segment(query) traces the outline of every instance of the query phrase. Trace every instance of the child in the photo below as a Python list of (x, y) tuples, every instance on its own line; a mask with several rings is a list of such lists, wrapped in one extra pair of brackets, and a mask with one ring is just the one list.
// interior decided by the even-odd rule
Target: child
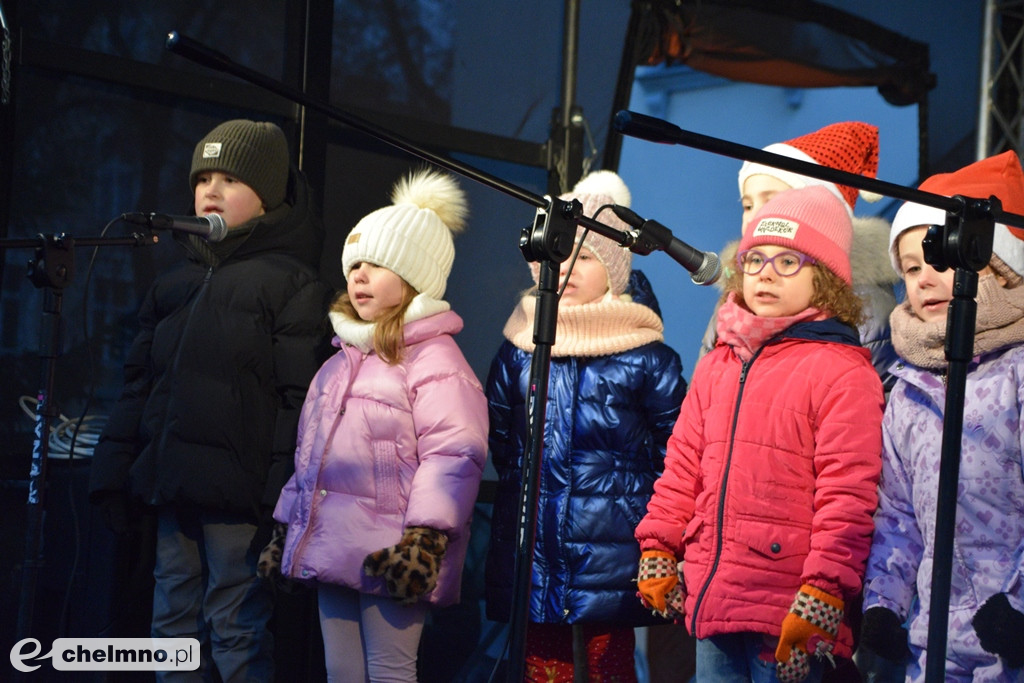
[(217, 126), (195, 146), (190, 176), (196, 215), (220, 213), (230, 231), (223, 241), (211, 244), (198, 237), (174, 233), (189, 258), (154, 282), (140, 310), (140, 330), (126, 359), (126, 385), (93, 457), (89, 498), (103, 508), (115, 533), (126, 530), (129, 497), (157, 510), (157, 536), (152, 637), (200, 638), (204, 645), (202, 671), (214, 666), (223, 681), (269, 681), (273, 678), (271, 637), (266, 628), (272, 609), (271, 593), (255, 577), (256, 554), (269, 537), (272, 507), (289, 472), (302, 397), (318, 365), (318, 350), (326, 340), (325, 315), (330, 288), (316, 277), (323, 230), (309, 203), (309, 189), (302, 174), (291, 165), (284, 133), (272, 123), (233, 119)]
[[(665, 444), (686, 388), (679, 355), (663, 343), (662, 322), (653, 310), (624, 295), (630, 275), (631, 253), (605, 237), (587, 235), (559, 301), (556, 337), (551, 353), (548, 409), (546, 417), (526, 647), (526, 680), (573, 681), (573, 634), (576, 626), (586, 643), (587, 680), (635, 681), (633, 627), (658, 622), (636, 602), (631, 563), (640, 556), (631, 532), (642, 515), (663, 464)], [(490, 447), (498, 481), (485, 575), (488, 617), (498, 621), (509, 621), (514, 578), (518, 508), (524, 455), (527, 450), (527, 402), (532, 358), (535, 297), (532, 291), (523, 297), (504, 328), (505, 339), (491, 366), (486, 390), (490, 411)], [(629, 205), (629, 190), (614, 172), (598, 171), (581, 180), (563, 199), (579, 199), (588, 218), (606, 204)], [(606, 209), (595, 219), (624, 231), (630, 229)], [(561, 266), (561, 280), (569, 270), (567, 262)]]
[[(992, 261), (979, 273), (973, 359), (966, 380), (954, 557), (952, 561), (945, 680), (1020, 681), (1024, 676), (1024, 492), (1021, 406), (1024, 394), (1024, 244), (1003, 225), (995, 225)], [(891, 234), (891, 264), (906, 282), (907, 300), (892, 313), (893, 342), (902, 361), (893, 369), (899, 380), (891, 393), (883, 425), (884, 460), (874, 538), (865, 580), (862, 647), (895, 661), (907, 660), (908, 680), (923, 680), (928, 630), (935, 516), (945, 401), (945, 349), (946, 319), (955, 270), (938, 271), (924, 260), (922, 241), (929, 225), (945, 223), (944, 211), (907, 202), (894, 217)], [(999, 197), (1004, 211), (1024, 213), (1024, 175), (1015, 152), (1010, 151), (925, 180), (919, 189), (944, 196)]]
[(392, 680), (415, 681), (418, 645), (429, 607), (457, 603), (473, 508), (486, 459), (487, 411), (481, 386), (452, 337), (464, 327), (461, 319), (442, 298), (454, 256), (452, 233), (463, 228), (467, 208), (464, 194), (451, 176), (423, 169), (396, 183), (391, 205), (368, 214), (352, 229), (343, 248), (342, 263), (348, 286), (333, 305), (330, 315), (339, 351), (316, 373), (301, 413), (294, 474), (283, 489), (274, 518), (288, 525), (282, 560), (283, 576), (316, 584), (328, 677), (337, 681)]
[[(746, 225), (755, 213), (776, 193), (789, 189), (818, 185), (826, 188), (843, 201), (853, 221), (853, 238), (850, 257), (854, 291), (863, 300), (864, 317), (859, 329), (861, 344), (871, 350), (873, 363), (887, 389), (894, 382), (887, 370), (896, 359), (890, 340), (888, 315), (897, 304), (893, 287), (898, 280), (886, 265), (884, 257), (890, 225), (882, 218), (852, 215), (859, 196), (874, 202), (878, 196), (845, 186), (746, 160), (740, 168), (738, 179), (742, 217), (741, 227)], [(847, 121), (830, 124), (818, 130), (781, 143), (775, 143), (763, 148), (767, 152), (872, 178), (877, 175), (879, 147), (878, 128), (867, 123)], [(713, 318), (702, 342), (701, 356), (713, 348), (715, 339), (715, 322)], [(732, 263), (727, 255), (735, 252), (734, 242), (723, 250), (723, 263)]]
[(859, 345), (855, 326), (860, 317), (860, 301), (852, 291), (849, 256), (852, 228), (847, 210), (826, 188), (815, 186), (782, 192), (767, 202), (746, 227), (719, 314), (717, 346), (699, 362), (668, 445), (665, 469), (636, 533), (642, 552), (637, 583), (644, 605), (683, 619), (697, 640), (697, 676), (750, 680), (776, 680), (796, 681), (821, 679), (824, 655), (851, 656), (852, 636), (843, 606), (860, 591), (863, 567), (869, 548), (880, 460), (883, 393), (868, 351)]

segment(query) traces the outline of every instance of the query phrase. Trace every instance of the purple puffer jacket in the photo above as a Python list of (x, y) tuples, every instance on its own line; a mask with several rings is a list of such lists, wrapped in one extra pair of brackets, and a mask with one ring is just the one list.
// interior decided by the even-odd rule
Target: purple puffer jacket
[[(1006, 592), (1014, 609), (1024, 611), (1024, 481), (1022, 447), (1022, 406), (1024, 402), (1024, 347), (1012, 347), (972, 361), (967, 378), (948, 628), (946, 680), (1024, 681), (1024, 670), (1004, 670), (999, 659), (981, 649), (970, 621), (982, 603), (995, 593)], [(866, 574), (864, 609), (882, 605), (909, 620), (909, 641), (916, 660), (908, 668), (909, 680), (922, 680), (928, 629), (935, 522), (945, 394), (944, 377), (900, 362), (892, 370), (900, 378), (891, 393), (883, 421), (884, 457), (875, 532)]]
[(383, 579), (365, 576), (361, 566), (367, 554), (400, 541), (405, 526), (425, 526), (446, 532), (450, 541), (441, 564), (437, 587), (422, 599), (433, 605), (447, 605), (458, 601), (471, 517), (486, 460), (488, 425), (486, 402), (480, 384), (452, 337), (463, 328), (461, 317), (449, 310), (405, 325), (406, 355), (399, 365), (388, 365), (376, 355), (333, 340), (340, 350), (324, 364), (312, 381), (300, 417), (294, 474), (284, 487), (275, 510), (274, 518), (289, 525), (282, 561), (282, 574), (296, 579), (344, 585), (365, 593), (387, 596)]

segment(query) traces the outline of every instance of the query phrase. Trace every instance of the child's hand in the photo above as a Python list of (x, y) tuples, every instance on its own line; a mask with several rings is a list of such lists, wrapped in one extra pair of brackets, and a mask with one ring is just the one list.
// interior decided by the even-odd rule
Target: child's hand
[(908, 633), (901, 618), (894, 612), (886, 607), (874, 606), (864, 612), (861, 628), (859, 645), (864, 648), (887, 660), (894, 662), (904, 662), (910, 655), (908, 644)]
[(805, 583), (800, 589), (792, 606), (782, 623), (782, 629), (776, 653), (778, 679), (786, 683), (796, 683), (805, 679), (810, 669), (810, 655), (831, 658), (831, 653), (843, 616), (844, 604), (842, 600)]
[(363, 567), (369, 576), (384, 576), (387, 589), (390, 595), (404, 604), (410, 604), (416, 601), (418, 597), (431, 591), (436, 585), (440, 562), (445, 552), (448, 539), (446, 533), (427, 527), (407, 527), (399, 544), (370, 553), (364, 560)]
[(280, 576), (282, 555), (287, 531), (287, 525), (283, 523), (275, 523), (268, 543), (261, 551), (258, 557), (257, 570), (257, 576), (262, 579), (272, 579)]
[(684, 613), (683, 605), (685, 596), (680, 578), (679, 564), (670, 552), (656, 550), (647, 550), (642, 553), (639, 564), (637, 582), (639, 595), (643, 604), (664, 618), (682, 617)]
[(1001, 657), (1009, 668), (1017, 669), (1024, 666), (1024, 614), (1014, 609), (1005, 593), (997, 593), (989, 598), (979, 609), (972, 620), (972, 624), (978, 636), (981, 647), (985, 650)]

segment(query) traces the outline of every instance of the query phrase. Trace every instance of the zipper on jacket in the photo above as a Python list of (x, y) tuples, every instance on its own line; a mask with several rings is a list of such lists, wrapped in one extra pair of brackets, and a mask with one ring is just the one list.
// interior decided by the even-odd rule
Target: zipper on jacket
[(721, 559), (723, 542), (723, 526), (727, 487), (731, 462), (735, 441), (734, 437), (747, 376), (750, 368), (765, 346), (761, 346), (750, 359), (742, 364), (739, 379), (739, 387), (730, 430), (729, 450), (723, 469), (719, 490), (719, 497), (717, 509), (717, 525), (715, 547), (715, 555), (710, 572), (699, 592), (691, 618), (691, 633), (696, 634), (697, 618), (705, 596), (714, 578)]

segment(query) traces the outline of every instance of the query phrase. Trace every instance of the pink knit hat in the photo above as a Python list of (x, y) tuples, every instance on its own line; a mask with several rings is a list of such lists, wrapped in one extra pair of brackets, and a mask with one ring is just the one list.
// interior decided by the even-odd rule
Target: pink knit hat
[[(866, 123), (858, 122), (840, 122), (831, 124), (811, 133), (780, 143), (776, 143), (763, 148), (767, 152), (872, 178), (876, 177), (878, 168), (879, 140), (877, 127)], [(815, 185), (824, 186), (844, 202), (851, 215), (858, 197), (858, 189), (798, 174), (746, 160), (739, 173), (739, 185), (741, 196), (746, 179), (752, 175), (761, 174), (772, 176), (781, 180), (792, 188), (799, 188)], [(868, 201), (876, 201), (879, 197), (870, 193), (860, 193)]]
[(761, 245), (776, 245), (789, 248), (812, 257), (820, 264), (825, 266), (848, 284), (852, 284), (850, 253), (853, 234), (852, 222), (844, 204), (826, 188), (816, 185), (789, 190), (776, 194), (758, 211), (745, 228), (739, 247), (740, 252)]
[[(571, 192), (564, 194), (559, 198), (565, 201), (578, 199), (582, 205), (582, 215), (591, 218), (622, 232), (628, 232), (631, 228), (614, 214), (609, 207), (595, 217), (595, 213), (604, 205), (615, 204), (629, 208), (631, 201), (631, 194), (625, 183), (615, 172), (608, 170), (597, 170), (579, 180)], [(611, 240), (591, 231), (586, 238), (584, 244), (606, 268), (608, 274), (609, 290), (615, 297), (623, 294), (627, 288), (631, 267), (632, 252)], [(531, 271), (536, 282), (539, 276), (539, 264), (530, 263)], [(578, 227), (575, 240), (579, 242), (585, 228)]]

